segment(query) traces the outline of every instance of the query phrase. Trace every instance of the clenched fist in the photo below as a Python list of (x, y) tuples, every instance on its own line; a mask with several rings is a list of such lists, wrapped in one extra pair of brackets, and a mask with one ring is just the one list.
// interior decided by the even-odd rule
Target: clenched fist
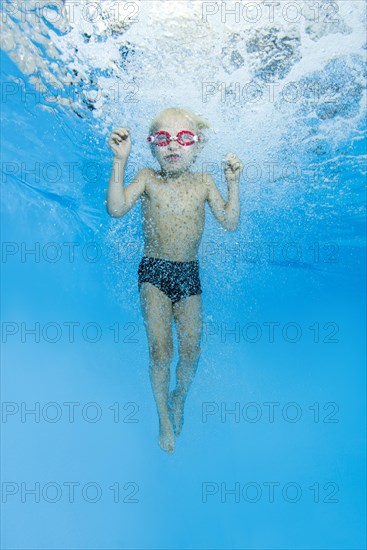
[(228, 153), (226, 156), (226, 164), (224, 168), (224, 172), (227, 180), (234, 180), (239, 181), (240, 174), (243, 168), (243, 164), (235, 153)]

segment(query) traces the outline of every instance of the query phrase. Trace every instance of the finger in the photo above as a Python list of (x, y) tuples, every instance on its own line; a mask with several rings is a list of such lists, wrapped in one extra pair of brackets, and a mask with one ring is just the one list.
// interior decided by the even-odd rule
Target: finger
[(226, 158), (227, 162), (233, 163), (234, 162), (238, 160), (238, 158), (236, 154), (232, 153), (227, 153)]
[(127, 134), (124, 134), (120, 132), (114, 132), (112, 135), (112, 137), (116, 139), (116, 138), (120, 140), (123, 140), (127, 138)]
[(111, 136), (111, 140), (116, 144), (119, 145), (125, 142), (126, 142), (126, 138), (115, 134), (116, 135)]
[(232, 153), (228, 153), (226, 156), (226, 162), (231, 165), (235, 164), (240, 162), (240, 161), (236, 154)]
[(115, 145), (116, 144), (116, 140), (111, 137), (110, 137), (108, 141), (108, 145), (111, 146)]
[(118, 136), (114, 135), (112, 135), (109, 139), (108, 143), (111, 144), (117, 144), (121, 143), (122, 139)]
[(232, 173), (240, 173), (241, 169), (242, 169), (242, 165), (239, 163), (232, 163), (234, 164), (229, 164), (229, 168)]
[(130, 130), (130, 129), (126, 127), (119, 127), (114, 129), (111, 131), (116, 132), (128, 132), (129, 134)]
[(123, 139), (129, 136), (129, 132), (128, 129), (124, 128), (118, 128), (112, 131), (112, 135), (116, 135)]

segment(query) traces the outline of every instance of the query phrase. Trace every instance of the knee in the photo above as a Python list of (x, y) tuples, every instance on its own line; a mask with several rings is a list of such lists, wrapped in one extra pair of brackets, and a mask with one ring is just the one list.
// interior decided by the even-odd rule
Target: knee
[(151, 363), (158, 366), (163, 367), (169, 367), (171, 363), (173, 356), (173, 347), (172, 342), (166, 341), (161, 342), (155, 341), (150, 344), (150, 353)]

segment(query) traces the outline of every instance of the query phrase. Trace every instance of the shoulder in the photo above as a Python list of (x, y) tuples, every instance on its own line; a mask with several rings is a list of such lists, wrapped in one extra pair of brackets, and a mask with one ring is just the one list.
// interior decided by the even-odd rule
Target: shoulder
[(194, 178), (195, 183), (200, 184), (206, 185), (210, 185), (214, 183), (214, 181), (212, 177), (209, 173), (205, 172), (192, 172), (192, 174)]
[(203, 172), (202, 174), (202, 178), (205, 183), (209, 185), (215, 185), (214, 179), (213, 178), (211, 174), (207, 172)]
[(144, 190), (145, 191), (150, 182), (152, 182), (154, 178), (154, 172), (151, 168), (145, 167), (140, 169), (137, 173), (135, 177), (135, 182), (141, 186), (143, 186)]
[(144, 179), (145, 181), (152, 177), (152, 176), (154, 173), (154, 172), (151, 168), (147, 167), (143, 167), (145, 168), (140, 169), (137, 174), (137, 177), (139, 177), (139, 179)]
[(157, 175), (155, 170), (149, 167), (144, 167), (138, 172), (137, 176), (144, 188), (144, 196), (150, 196), (157, 192)]

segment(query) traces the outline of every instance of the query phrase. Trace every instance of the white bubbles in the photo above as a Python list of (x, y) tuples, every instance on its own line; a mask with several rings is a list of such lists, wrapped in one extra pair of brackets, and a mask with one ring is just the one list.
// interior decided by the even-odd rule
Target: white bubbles
[[(106, 137), (112, 128), (120, 125), (132, 127), (132, 151), (129, 162), (137, 168), (145, 165), (156, 166), (146, 141), (150, 120), (160, 111), (171, 106), (187, 108), (205, 117), (211, 124), (208, 140), (194, 167), (198, 171), (210, 166), (221, 192), (226, 195), (223, 162), (228, 151), (234, 151), (245, 165), (240, 195), (245, 209), (258, 210), (268, 225), (274, 209), (291, 210), (311, 192), (307, 214), (312, 219), (320, 214), (314, 206), (329, 200), (328, 208), (332, 209), (329, 189), (321, 198), (317, 195), (326, 183), (324, 171), (315, 175), (315, 165), (306, 163), (304, 159), (311, 157), (321, 163), (334, 155), (338, 165), (340, 145), (354, 138), (366, 107), (366, 78), (364, 61), (366, 8), (364, 2), (321, 2), (299, 1), (295, 3), (253, 2), (254, 9), (241, 9), (241, 2), (235, 3), (237, 12), (231, 14), (226, 3), (169, 0), (81, 2), (67, 1), (63, 2), (3, 2), (2, 46), (24, 75), (27, 86), (39, 90), (38, 106), (52, 108), (57, 104), (65, 110), (90, 119), (96, 132)], [(255, 216), (239, 229), (240, 238), (245, 239), (260, 222)], [(133, 214), (123, 231), (138, 242), (135, 225), (141, 221)], [(218, 238), (218, 225), (209, 215), (207, 238)], [(229, 245), (234, 234), (223, 233)], [(228, 272), (228, 266), (217, 265), (218, 269)], [(17, 92), (9, 86), (9, 95)]]

